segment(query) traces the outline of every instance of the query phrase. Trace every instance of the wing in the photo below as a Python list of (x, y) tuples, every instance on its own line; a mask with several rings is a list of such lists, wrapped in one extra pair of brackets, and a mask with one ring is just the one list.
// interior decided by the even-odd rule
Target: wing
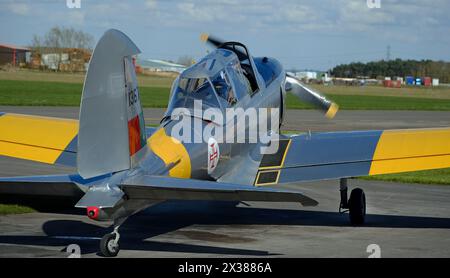
[(254, 184), (260, 186), (281, 183), (309, 181), (394, 173), (433, 169), (450, 167), (450, 128), (437, 128), (433, 129), (421, 129), (376, 131), (346, 132), (316, 133), (299, 135), (280, 140), (278, 153), (263, 156), (255, 180)]
[[(76, 166), (78, 120), (66, 119), (47, 117), (5, 113), (0, 113), (0, 155), (51, 164), (56, 164), (74, 167)], [(147, 138), (154, 132), (155, 128), (146, 128)]]
[(299, 192), (245, 185), (241, 185), (226, 183), (220, 183), (212, 181), (185, 179), (181, 179), (155, 176), (139, 176), (130, 179), (120, 186), (126, 195), (131, 199), (166, 200), (204, 200), (227, 201), (257, 201), (280, 202), (299, 202), (304, 206), (316, 206), (318, 202), (306, 196)]
[(77, 182), (82, 180), (75, 175), (55, 175), (53, 176), (38, 176), (22, 177), (0, 178), (0, 200), (3, 202), (30, 205), (30, 206), (45, 207), (49, 208), (56, 205), (61, 205), (65, 207), (73, 206), (84, 194), (84, 192), (81, 187), (77, 185)]

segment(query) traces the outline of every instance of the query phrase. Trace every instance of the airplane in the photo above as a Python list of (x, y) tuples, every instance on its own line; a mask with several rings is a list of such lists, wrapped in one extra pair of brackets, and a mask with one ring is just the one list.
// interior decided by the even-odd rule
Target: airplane
[[(339, 106), (284, 71), (280, 62), (271, 57), (253, 57), (243, 43), (222, 40), (203, 34), (201, 39), (215, 48), (202, 59), (182, 72), (173, 83), (167, 110), (158, 127), (145, 127), (133, 59), (140, 51), (130, 38), (118, 30), (110, 29), (99, 40), (93, 52), (83, 86), (79, 120), (74, 120), (0, 112), (0, 155), (45, 163), (77, 167), (77, 172), (69, 175), (49, 175), (0, 178), (0, 196), (7, 198), (33, 198), (37, 200), (60, 200), (84, 209), (90, 219), (98, 221), (112, 221), (113, 232), (102, 236), (99, 249), (102, 255), (108, 257), (118, 256), (120, 248), (119, 228), (127, 218), (144, 209), (165, 200), (187, 200), (293, 202), (306, 206), (317, 206), (318, 202), (298, 191), (282, 189), (278, 184), (307, 182), (328, 179), (339, 180), (340, 199), (339, 212), (349, 212), (350, 224), (364, 225), (366, 213), (366, 200), (364, 191), (359, 188), (353, 189), (348, 199), (347, 179), (355, 177), (450, 167), (450, 128), (303, 133), (295, 135), (285, 135), (278, 133), (286, 112), (286, 94), (291, 93), (322, 111), (328, 118), (333, 118)], [(197, 134), (207, 126), (224, 127), (224, 123), (204, 115), (190, 114), (196, 101), (202, 101), (205, 107), (214, 108), (222, 113), (231, 108), (266, 108), (278, 111), (278, 123), (267, 130), (269, 141), (221, 142), (213, 136), (199, 142), (183, 142), (172, 134), (177, 125), (185, 118), (194, 123), (186, 133)], [(240, 131), (249, 130), (255, 123), (246, 120)], [(271, 145), (278, 146), (275, 150), (268, 151)], [(267, 122), (272, 115), (265, 114)]]

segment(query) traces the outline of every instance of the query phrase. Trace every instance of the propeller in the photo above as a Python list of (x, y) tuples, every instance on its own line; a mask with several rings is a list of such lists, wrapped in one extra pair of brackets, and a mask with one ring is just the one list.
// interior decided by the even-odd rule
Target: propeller
[[(285, 88), (287, 92), (291, 93), (297, 97), (302, 101), (311, 104), (320, 110), (324, 111), (326, 118), (333, 119), (339, 108), (337, 104), (327, 99), (321, 94), (306, 86), (299, 80), (296, 77), (286, 73), (286, 79)], [(223, 41), (206, 33), (202, 33), (200, 37), (201, 41), (208, 43), (217, 48), (219, 47), (228, 48), (225, 41)], [(246, 55), (239, 49), (233, 49), (239, 55)]]
[(339, 108), (337, 104), (327, 99), (321, 94), (306, 86), (299, 80), (295, 77), (289, 74), (286, 74), (286, 81), (285, 88), (287, 92), (291, 93), (297, 97), (301, 100), (312, 105), (321, 110), (324, 111), (326, 117), (330, 119), (334, 118)]
[[(230, 43), (236, 44), (236, 43), (237, 42), (230, 42), (224, 41), (218, 38), (205, 33), (202, 33), (200, 37), (201, 41), (207, 43), (211, 44), (213, 47), (226, 49), (234, 51), (240, 60), (242, 60), (246, 59), (247, 55), (247, 54), (242, 51), (242, 49), (230, 45)], [(238, 44), (240, 44), (241, 43), (237, 43)]]
[(206, 33), (202, 33), (200, 37), (201, 41), (209, 43), (217, 48), (218, 47), (220, 46), (225, 42), (215, 37), (213, 37)]

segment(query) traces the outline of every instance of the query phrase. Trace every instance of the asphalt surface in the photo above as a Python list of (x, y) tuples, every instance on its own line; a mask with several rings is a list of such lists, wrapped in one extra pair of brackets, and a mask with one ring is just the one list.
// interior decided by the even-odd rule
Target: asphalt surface
[[(130, 218), (121, 228), (121, 248), (120, 257), (320, 257), (368, 257), (367, 247), (371, 244), (379, 245), (382, 257), (450, 257), (450, 186), (404, 184), (356, 180), (349, 180), (350, 189), (361, 186), (366, 192), (368, 210), (367, 223), (362, 227), (349, 226), (348, 215), (338, 213), (339, 195), (338, 181), (326, 181), (303, 184), (290, 184), (283, 187), (297, 189), (320, 202), (319, 206), (312, 208), (304, 208), (297, 204), (250, 203), (246, 204), (207, 202), (164, 202), (150, 208)], [(71, 244), (79, 244), (82, 257), (96, 257), (100, 237), (110, 231), (109, 222), (101, 223), (89, 220), (80, 210), (61, 213), (35, 213), (16, 215), (0, 216), (0, 257), (67, 257), (65, 248)], [(450, 112), (390, 111), (341, 111), (333, 121), (324, 120), (318, 112), (288, 110), (285, 126), (287, 130), (315, 131), (354, 130), (450, 126)], [(0, 176), (70, 173), (75, 169), (52, 166), (10, 158), (0, 157)], [(78, 110), (74, 108), (54, 107), (0, 107), (0, 111), (71, 118), (78, 117)], [(160, 109), (145, 109), (146, 124), (157, 124), (164, 110)]]
[[(327, 131), (350, 130), (374, 130), (385, 129), (408, 128), (445, 127), (450, 126), (450, 111), (339, 111), (333, 120), (329, 120), (322, 116), (322, 113), (314, 110), (287, 110), (285, 121), (283, 125), (283, 130), (306, 131)], [(65, 118), (78, 119), (79, 112), (79, 108), (73, 107), (42, 107), (0, 106), (0, 112), (6, 112), (48, 116)], [(158, 125), (164, 114), (165, 109), (155, 108), (146, 108), (144, 111), (145, 122), (149, 125)]]

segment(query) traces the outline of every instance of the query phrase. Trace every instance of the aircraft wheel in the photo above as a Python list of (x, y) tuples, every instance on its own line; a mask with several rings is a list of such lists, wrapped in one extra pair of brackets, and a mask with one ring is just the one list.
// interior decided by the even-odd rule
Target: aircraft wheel
[(102, 254), (106, 257), (116, 257), (120, 250), (119, 242), (115, 243), (116, 235), (116, 233), (111, 233), (103, 236), (100, 243), (100, 249)]
[(363, 190), (359, 188), (357, 188), (352, 190), (349, 201), (348, 206), (349, 204), (349, 213), (350, 221), (352, 225), (359, 225), (364, 224), (365, 220), (366, 210), (366, 200), (365, 195)]

